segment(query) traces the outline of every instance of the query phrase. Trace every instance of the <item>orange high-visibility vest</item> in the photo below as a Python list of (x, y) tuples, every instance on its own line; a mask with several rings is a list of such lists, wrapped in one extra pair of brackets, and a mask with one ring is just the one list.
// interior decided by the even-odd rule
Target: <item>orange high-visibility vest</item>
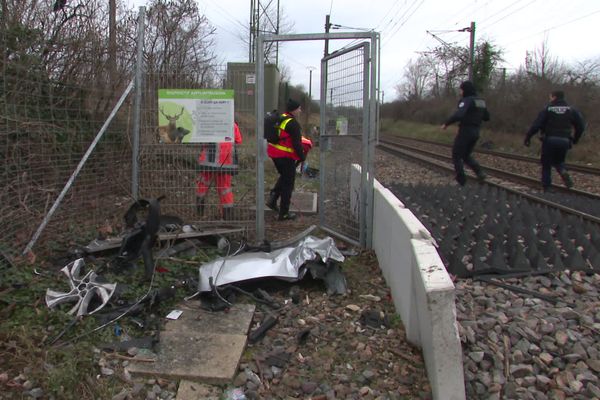
[[(268, 143), (267, 150), (267, 155), (271, 158), (291, 158), (295, 160), (300, 160), (300, 157), (296, 153), (292, 145), (292, 140), (290, 135), (285, 129), (287, 125), (292, 119), (292, 117), (288, 117), (288, 114), (283, 114), (284, 118), (279, 127), (279, 140), (277, 144)], [(301, 140), (303, 149), (305, 154), (305, 156), (312, 147), (312, 141), (309, 139), (302, 136)]]

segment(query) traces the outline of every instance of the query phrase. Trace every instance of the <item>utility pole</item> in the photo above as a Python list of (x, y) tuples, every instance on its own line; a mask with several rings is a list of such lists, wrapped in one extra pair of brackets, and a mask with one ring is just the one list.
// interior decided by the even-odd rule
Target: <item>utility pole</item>
[[(329, 33), (330, 25), (331, 27), (330, 20), (330, 15), (326, 15), (325, 24), (325, 33)], [(325, 93), (325, 97), (324, 101), (326, 105), (327, 104), (327, 100), (326, 96), (327, 90), (327, 79), (323, 83), (323, 78), (321, 83), (325, 86), (322, 89), (322, 93)], [(328, 48), (328, 39), (325, 39), (324, 50), (324, 56), (325, 58), (328, 54), (329, 49)], [(323, 68), (325, 69), (321, 71), (323, 77), (323, 73), (326, 78), (328, 73), (327, 68), (327, 62), (325, 62)]]
[(109, 0), (109, 78), (112, 83), (116, 82), (117, 62), (117, 51), (116, 28), (116, 0)]
[(306, 114), (305, 112), (306, 117), (305, 126), (309, 126), (307, 125), (310, 119), (310, 115), (312, 99), (312, 72), (317, 68), (310, 66), (306, 68), (309, 69), (309, 88), (308, 99), (308, 103), (306, 106)]
[[(329, 33), (330, 27), (331, 26), (330, 21), (330, 15), (326, 15), (325, 26), (325, 33)], [(328, 39), (325, 39), (325, 43), (324, 54), (325, 58), (328, 54)]]
[(470, 81), (473, 81), (473, 77), (475, 57), (475, 22), (471, 22), (469, 30), (470, 32), (470, 50), (469, 65), (468, 76)]

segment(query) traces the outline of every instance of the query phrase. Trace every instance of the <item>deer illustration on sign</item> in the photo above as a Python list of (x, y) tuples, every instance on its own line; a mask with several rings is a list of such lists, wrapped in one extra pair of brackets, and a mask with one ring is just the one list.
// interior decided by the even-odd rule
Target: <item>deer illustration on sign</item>
[(182, 143), (182, 138), (190, 132), (189, 130), (182, 127), (177, 127), (176, 124), (177, 120), (183, 115), (184, 111), (184, 107), (181, 107), (181, 111), (175, 115), (170, 115), (165, 113), (163, 107), (160, 107), (160, 112), (168, 121), (168, 125), (159, 126), (159, 137), (161, 143)]

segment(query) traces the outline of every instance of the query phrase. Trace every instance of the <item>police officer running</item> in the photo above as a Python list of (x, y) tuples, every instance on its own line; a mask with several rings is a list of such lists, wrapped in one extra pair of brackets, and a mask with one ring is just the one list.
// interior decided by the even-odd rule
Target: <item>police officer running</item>
[(486, 176), (478, 162), (472, 157), (472, 152), (479, 138), (479, 132), (482, 121), (489, 121), (490, 116), (486, 106), (485, 100), (477, 96), (476, 90), (474, 84), (470, 81), (465, 81), (460, 85), (461, 95), (456, 111), (452, 114), (441, 127), (444, 131), (450, 125), (455, 122), (459, 122), (459, 128), (453, 144), (452, 153), (456, 181), (463, 187), (466, 182), (466, 177), (463, 164), (467, 164), (475, 173), (480, 181), (485, 180)]
[[(542, 146), (541, 151), (541, 162), (542, 168), (541, 179), (544, 192), (550, 189), (552, 181), (551, 176), (552, 166), (556, 169), (567, 188), (573, 188), (573, 181), (565, 167), (565, 159), (568, 150), (580, 140), (585, 128), (585, 123), (579, 111), (568, 105), (564, 98), (564, 91), (556, 90), (550, 93), (550, 103), (540, 112), (528, 131), (523, 144), (528, 147), (532, 136), (541, 131)], [(574, 136), (571, 135), (574, 128)]]

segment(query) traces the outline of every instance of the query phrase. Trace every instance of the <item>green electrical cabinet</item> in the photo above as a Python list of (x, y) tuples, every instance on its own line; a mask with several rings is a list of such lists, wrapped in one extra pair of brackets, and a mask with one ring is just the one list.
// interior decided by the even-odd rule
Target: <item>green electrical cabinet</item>
[[(235, 108), (237, 112), (254, 113), (255, 107), (255, 98), (257, 89), (256, 84), (255, 63), (227, 63), (227, 76), (226, 89), (234, 89), (234, 96)], [(265, 64), (265, 82), (264, 89), (265, 111), (272, 110), (278, 108), (280, 74), (275, 64)]]

